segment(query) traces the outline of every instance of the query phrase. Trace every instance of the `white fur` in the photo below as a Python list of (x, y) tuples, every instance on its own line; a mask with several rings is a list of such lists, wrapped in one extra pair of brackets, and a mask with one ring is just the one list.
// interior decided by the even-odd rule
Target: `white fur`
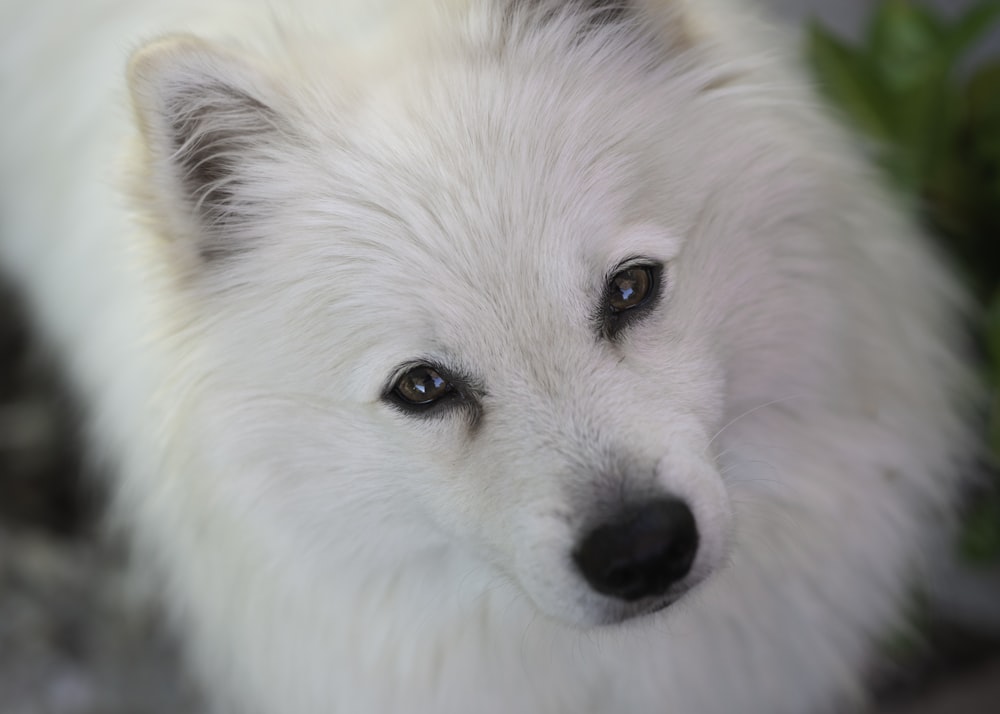
[[(0, 13), (4, 130), (0, 135), (0, 256), (88, 406), (94, 443), (114, 466), (114, 514), (134, 537), (137, 562), (157, 576), (217, 709), (252, 714), (382, 713), (769, 714), (839, 711), (859, 702), (872, 641), (893, 624), (919, 556), (947, 535), (961, 457), (971, 449), (962, 407), (968, 379), (956, 346), (961, 296), (917, 231), (816, 102), (776, 33), (727, 1), (637, 0), (639, 22), (585, 32), (571, 1), (554, 17), (504, 16), (505, 0), (401, 2), (352, 24), (332, 2), (297, 0), (275, 9), (249, 2), (32, 1), (5, 3)], [(615, 623), (629, 612), (587, 588), (568, 555), (589, 518), (617, 499), (662, 491), (690, 502), (703, 540), (686, 595), (664, 611)], [(198, 138), (230, 131), (234, 174), (221, 179), (239, 202), (229, 219), (208, 226), (185, 190), (169, 122), (178, 105), (198, 122)], [(401, 414), (380, 398), (399, 366), (429, 358), (475, 377), (484, 394), (478, 424), (461, 410), (428, 420)], [(595, 334), (593, 314), (609, 270), (634, 255), (666, 263), (666, 290), (658, 309), (613, 344)], [(127, 109), (126, 57), (137, 46), (166, 32), (195, 33), (154, 41), (135, 55), (128, 71), (135, 116)], [(266, 115), (233, 100), (233, 90), (255, 98)]]

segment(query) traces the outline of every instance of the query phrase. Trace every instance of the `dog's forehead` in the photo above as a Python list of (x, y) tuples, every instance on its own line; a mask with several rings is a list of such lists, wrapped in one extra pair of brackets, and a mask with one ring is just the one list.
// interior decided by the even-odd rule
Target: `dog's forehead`
[[(558, 338), (570, 340), (570, 333), (594, 342), (593, 319), (608, 272), (624, 255), (620, 237), (635, 220), (632, 190), (645, 158), (637, 149), (654, 129), (651, 122), (619, 112), (623, 98), (609, 80), (604, 87), (591, 76), (586, 84), (569, 68), (564, 76), (504, 62), (449, 62), (414, 68), (368, 89), (352, 113), (329, 164), (331, 173), (351, 178), (337, 181), (328, 193), (344, 197), (336, 240), (365, 245), (336, 247), (353, 264), (360, 255), (379, 275), (378, 293), (363, 309), (384, 301), (383, 317), (398, 326), (400, 339), (413, 351), (424, 345), (478, 351), (471, 343), (479, 334), (498, 334), (534, 350), (545, 339), (548, 354), (560, 353)], [(496, 349), (495, 339), (481, 350)]]
[(600, 262), (603, 238), (611, 232), (630, 199), (624, 187), (632, 185), (627, 130), (594, 119), (591, 97), (554, 96), (553, 87), (536, 85), (530, 76), (505, 77), (502, 68), (472, 72), (445, 68), (428, 82), (426, 70), (384, 87), (358, 115), (349, 141), (351, 153), (362, 154), (366, 181), (356, 181), (358, 201), (395, 223), (400, 248), (425, 257), (427, 272), (453, 265), (483, 273), (474, 280), (487, 285), (493, 277), (540, 270), (548, 272), (573, 256), (587, 255)]

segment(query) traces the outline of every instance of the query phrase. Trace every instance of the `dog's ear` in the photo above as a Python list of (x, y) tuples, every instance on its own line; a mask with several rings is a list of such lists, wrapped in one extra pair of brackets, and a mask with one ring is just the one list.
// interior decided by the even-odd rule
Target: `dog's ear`
[(258, 190), (274, 161), (276, 147), (288, 142), (288, 130), (277, 108), (279, 94), (266, 76), (245, 59), (216, 49), (195, 37), (179, 36), (154, 41), (133, 54), (128, 73), (131, 95), (146, 146), (155, 209), (168, 224), (168, 231), (194, 241), (194, 250), (202, 260), (214, 260), (245, 248), (240, 231), (260, 217), (260, 201), (267, 192)]

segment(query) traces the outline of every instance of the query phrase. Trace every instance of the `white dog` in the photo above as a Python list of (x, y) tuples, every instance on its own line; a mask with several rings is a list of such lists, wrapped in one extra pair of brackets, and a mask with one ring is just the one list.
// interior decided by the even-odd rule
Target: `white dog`
[(964, 404), (971, 385), (956, 340), (964, 299), (916, 229), (823, 111), (778, 36), (739, 7), (717, 0), (436, 0), (383, 3), (351, 22), (330, 1), (300, 0), (273, 8), (246, 1), (7, 0), (2, 12), (0, 256), (89, 408), (92, 440), (114, 470), (114, 513), (132, 534), (138, 562), (157, 578), (216, 708), (246, 714), (607, 714), (815, 714), (859, 705), (873, 641), (893, 625), (919, 557), (948, 535), (961, 455), (971, 450)]

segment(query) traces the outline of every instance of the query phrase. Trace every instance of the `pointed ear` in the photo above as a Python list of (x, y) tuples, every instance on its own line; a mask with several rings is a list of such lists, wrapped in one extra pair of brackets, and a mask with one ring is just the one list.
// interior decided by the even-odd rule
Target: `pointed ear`
[(261, 188), (275, 162), (276, 148), (288, 142), (288, 132), (276, 108), (280, 95), (266, 76), (242, 58), (218, 50), (195, 37), (181, 36), (154, 41), (133, 54), (128, 73), (129, 85), (140, 128), (146, 144), (155, 210), (175, 237), (196, 241), (195, 250), (202, 259), (211, 260), (245, 249), (240, 230), (259, 218), (268, 192)]

